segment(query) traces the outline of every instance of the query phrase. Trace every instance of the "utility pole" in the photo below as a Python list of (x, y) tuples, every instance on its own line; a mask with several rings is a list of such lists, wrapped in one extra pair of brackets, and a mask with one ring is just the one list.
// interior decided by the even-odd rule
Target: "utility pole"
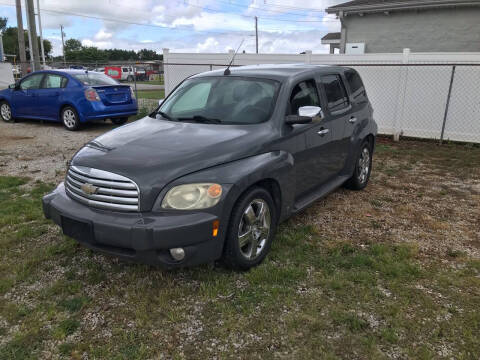
[(255, 18), (255, 26), (256, 42), (256, 52), (258, 55), (258, 19), (256, 15)]
[(64, 67), (66, 68), (66, 64), (65, 51), (64, 36), (65, 34), (63, 30), (63, 25), (60, 25), (61, 30), (62, 46), (62, 50), (64, 63)]
[(38, 40), (36, 30), (36, 24), (34, 10), (33, 0), (26, 0), (27, 6), (27, 16), (29, 28), (30, 37), (29, 39), (30, 43), (29, 45), (31, 58), (33, 54), (33, 71), (40, 70), (40, 64), (38, 44)]
[(40, 5), (39, 0), (37, 0), (37, 13), (39, 26), (39, 30), (41, 49), (41, 53), (43, 65), (45, 68), (46, 63), (45, 62), (45, 56), (43, 39), (42, 30), (41, 20)]
[(34, 67), (32, 47), (32, 39), (30, 29), (31, 29), (30, 24), (30, 18), (28, 15), (28, 0), (25, 0), (25, 5), (27, 24), (27, 30), (29, 46), (29, 55), (30, 61), (31, 71), (34, 71)]
[(28, 68), (26, 60), (26, 56), (25, 43), (23, 23), (21, 4), (21, 0), (16, 0), (16, 5), (17, 27), (17, 32), (19, 51), (20, 58), (21, 74), (24, 77), (27, 73), (27, 68)]

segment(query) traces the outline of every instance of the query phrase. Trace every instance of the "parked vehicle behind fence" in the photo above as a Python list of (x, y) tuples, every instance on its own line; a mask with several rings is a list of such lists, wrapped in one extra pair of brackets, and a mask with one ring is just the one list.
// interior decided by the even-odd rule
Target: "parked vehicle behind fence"
[(225, 264), (236, 269), (248, 269), (259, 264), (269, 252), (279, 222), (301, 211), (318, 199), (342, 185), (355, 190), (363, 189), (369, 181), (377, 126), (372, 117), (372, 109), (360, 76), (354, 69), (328, 66), (298, 65), (242, 66), (229, 71), (218, 70), (192, 76), (179, 85), (151, 115), (98, 137), (79, 150), (70, 162), (65, 181), (43, 199), (44, 215), (62, 227), (64, 233), (90, 248), (130, 260), (164, 266), (168, 268), (198, 264), (222, 259)]
[(49, 70), (35, 72), (23, 78), (14, 84), (10, 85), (8, 89), (0, 91), (0, 115), (5, 122), (12, 122), (16, 119), (25, 118), (52, 121), (61, 121), (68, 130), (77, 130), (82, 123), (95, 120), (109, 119), (116, 124), (124, 124), (130, 116), (137, 114), (137, 102), (130, 86), (121, 84), (104, 74), (82, 70)]

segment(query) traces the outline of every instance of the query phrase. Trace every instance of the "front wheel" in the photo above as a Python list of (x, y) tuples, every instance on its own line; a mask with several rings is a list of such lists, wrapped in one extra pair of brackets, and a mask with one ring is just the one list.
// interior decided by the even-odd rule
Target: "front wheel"
[(80, 123), (78, 114), (74, 108), (69, 106), (67, 106), (62, 110), (61, 114), (61, 118), (64, 125), (67, 130), (73, 131), (77, 130), (80, 126)]
[(366, 187), (368, 183), (371, 171), (372, 165), (372, 146), (369, 141), (364, 141), (361, 146), (359, 154), (357, 156), (354, 172), (351, 178), (346, 182), (345, 186), (350, 189), (355, 190), (360, 190)]
[(12, 115), (12, 111), (10, 106), (8, 102), (4, 101), (0, 102), (0, 115), (3, 121), (8, 122), (13, 122), (14, 120)]
[(121, 125), (125, 124), (128, 120), (128, 117), (124, 117), (122, 118), (113, 118), (112, 117), (111, 122), (116, 125)]
[(223, 261), (230, 268), (242, 270), (247, 270), (260, 264), (266, 256), (271, 246), (272, 241), (275, 235), (277, 222), (277, 215), (273, 200), (269, 192), (263, 188), (255, 187), (250, 190), (240, 197), (233, 209), (230, 222), (227, 231)]

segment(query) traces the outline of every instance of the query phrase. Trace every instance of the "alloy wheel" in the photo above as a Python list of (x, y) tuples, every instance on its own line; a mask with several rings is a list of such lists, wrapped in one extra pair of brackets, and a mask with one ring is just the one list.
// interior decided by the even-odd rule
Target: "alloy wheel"
[(76, 124), (76, 116), (72, 109), (66, 109), (63, 113), (63, 121), (66, 127), (67, 126), (69, 128), (74, 128)]
[(6, 121), (10, 121), (11, 119), (11, 110), (10, 106), (6, 103), (3, 103), (1, 106), (0, 111), (2, 118)]
[(238, 242), (241, 254), (248, 260), (252, 260), (258, 257), (262, 252), (265, 247), (270, 233), (271, 219), (270, 209), (266, 201), (262, 199), (253, 199), (244, 211), (239, 225), (238, 234)]
[(367, 180), (370, 168), (370, 152), (367, 145), (362, 150), (358, 162), (358, 179), (360, 183), (364, 183)]

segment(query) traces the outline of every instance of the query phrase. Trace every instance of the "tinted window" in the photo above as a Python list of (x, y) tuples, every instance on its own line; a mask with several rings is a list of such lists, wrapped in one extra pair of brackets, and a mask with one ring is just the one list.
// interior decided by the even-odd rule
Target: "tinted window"
[(114, 79), (106, 75), (99, 73), (91, 72), (79, 74), (72, 75), (83, 84), (86, 85), (98, 86), (105, 85), (118, 85), (119, 83)]
[(165, 101), (159, 110), (173, 118), (183, 121), (195, 121), (194, 117), (202, 117), (210, 119), (214, 119), (218, 122), (228, 124), (251, 124), (267, 121), (272, 115), (279, 83), (273, 80), (237, 77), (233, 76), (222, 76), (220, 77), (205, 77), (189, 79), (183, 82)]
[(44, 81), (43, 86), (43, 88), (62, 88), (66, 86), (67, 80), (65, 77), (59, 75), (53, 74), (47, 74)]
[(20, 87), (22, 90), (33, 89), (38, 89), (40, 86), (41, 81), (43, 77), (43, 74), (34, 74), (36, 75), (32, 75), (25, 79), (21, 82)]
[(327, 99), (328, 104), (328, 108), (332, 111), (341, 110), (349, 105), (348, 97), (342, 81), (339, 75), (326, 75), (321, 77), (321, 80), (324, 87)]
[(345, 76), (352, 92), (353, 97), (355, 98), (363, 94), (364, 96), (365, 91), (363, 83), (359, 75), (356, 71), (352, 70), (348, 70), (345, 72)]
[(187, 111), (195, 110), (199, 110), (205, 108), (211, 88), (211, 83), (198, 83), (189, 88), (184, 94), (184, 95), (177, 100), (172, 106), (171, 111), (174, 115)]
[(122, 71), (125, 72), (129, 72), (129, 69), (127, 68), (123, 68)]
[(320, 106), (320, 102), (314, 80), (309, 80), (307, 81), (303, 81), (295, 86), (290, 97), (290, 114), (298, 114), (298, 108), (305, 106)]

